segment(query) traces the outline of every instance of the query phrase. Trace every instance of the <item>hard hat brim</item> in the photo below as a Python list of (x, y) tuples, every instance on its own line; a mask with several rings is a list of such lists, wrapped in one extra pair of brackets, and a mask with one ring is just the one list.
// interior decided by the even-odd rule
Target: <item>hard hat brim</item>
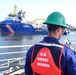
[[(66, 25), (62, 25), (51, 23), (52, 24), (52, 25), (61, 26), (65, 28), (69, 28), (69, 26), (65, 24)], [(45, 22), (42, 23), (45, 24), (47, 25), (50, 24), (50, 23), (45, 21)]]

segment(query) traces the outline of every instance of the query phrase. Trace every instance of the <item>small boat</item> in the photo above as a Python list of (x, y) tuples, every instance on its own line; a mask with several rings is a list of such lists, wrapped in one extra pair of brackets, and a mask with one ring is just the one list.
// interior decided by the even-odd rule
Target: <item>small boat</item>
[[(42, 26), (39, 25), (41, 27), (35, 27), (34, 24), (30, 24), (25, 22), (25, 13), (27, 12), (23, 11), (22, 10), (17, 13), (17, 7), (18, 6), (14, 5), (14, 9), (13, 13), (8, 14), (8, 15), (5, 19), (5, 20), (0, 22), (0, 29), (2, 34), (5, 33), (11, 34), (9, 33), (14, 34), (47, 34), (48, 32), (48, 31), (45, 25), (43, 24), (40, 25)], [(38, 26), (38, 25), (37, 23), (36, 26)]]
[(69, 33), (65, 30), (64, 29), (63, 35), (67, 35)]

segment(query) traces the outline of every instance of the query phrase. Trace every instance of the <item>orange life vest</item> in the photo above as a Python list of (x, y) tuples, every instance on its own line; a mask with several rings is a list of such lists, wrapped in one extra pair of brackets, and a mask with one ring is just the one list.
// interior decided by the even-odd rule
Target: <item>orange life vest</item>
[[(37, 54), (34, 61), (31, 63), (32, 71), (33, 69), (33, 74), (36, 75), (35, 73), (37, 73), (39, 75), (61, 75), (62, 73), (61, 69), (57, 67), (52, 56), (51, 49), (50, 51), (48, 47), (42, 47)], [(62, 48), (60, 55), (59, 60), (61, 60), (61, 54), (63, 49)], [(32, 53), (32, 57), (33, 59), (33, 55)], [(53, 43), (52, 45), (54, 45)]]

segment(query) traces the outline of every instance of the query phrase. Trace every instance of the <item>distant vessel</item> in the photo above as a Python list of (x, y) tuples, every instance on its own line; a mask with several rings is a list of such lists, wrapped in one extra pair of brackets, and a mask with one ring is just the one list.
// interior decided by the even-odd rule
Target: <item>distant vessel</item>
[[(14, 11), (7, 16), (4, 21), (1, 21), (0, 24), (1, 33), (5, 33), (18, 34), (47, 34), (48, 32), (46, 26), (42, 24), (40, 25), (36, 23), (35, 25), (33, 24), (29, 24), (25, 23), (25, 13), (27, 12), (23, 11), (22, 10), (17, 13), (17, 7), (18, 6), (14, 5)], [(39, 26), (38, 27), (38, 25), (39, 25)], [(36, 28), (36, 26), (37, 26), (37, 27)]]
[[(31, 24), (27, 23), (26, 23), (25, 19), (25, 15), (26, 11), (22, 11), (22, 10), (17, 13), (17, 7), (15, 3), (14, 7), (14, 11), (9, 14), (8, 15), (5, 19), (5, 20), (0, 22), (0, 30), (1, 34), (5, 34), (3, 33), (10, 34), (48, 34), (48, 31), (46, 25), (42, 24), (42, 22), (46, 19), (41, 18), (37, 18), (35, 19), (33, 24), (29, 23)], [(63, 35), (67, 35), (67, 34), (66, 30), (63, 34)]]
[(69, 33), (65, 30), (64, 29), (63, 35), (67, 35)]

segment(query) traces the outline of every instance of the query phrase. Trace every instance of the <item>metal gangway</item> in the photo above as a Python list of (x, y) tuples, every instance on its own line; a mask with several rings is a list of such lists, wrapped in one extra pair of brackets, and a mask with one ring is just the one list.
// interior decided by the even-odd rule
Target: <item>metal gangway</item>
[[(0, 75), (17, 75), (15, 74), (20, 75), (25, 75), (24, 70), (25, 61), (27, 49), (32, 46), (33, 45), (15, 45), (11, 46), (0, 46), (0, 49), (4, 49), (5, 51), (6, 48), (10, 50), (12, 49), (10, 48), (14, 48), (14, 50), (11, 52), (5, 52), (7, 51), (0, 53), (0, 56), (4, 55), (4, 56), (8, 55), (17, 54), (21, 53), (19, 54), (24, 53), (25, 53), (25, 56), (15, 58), (11, 57), (13, 58), (1, 59), (0, 62)], [(15, 47), (16, 48), (24, 48), (22, 47), (26, 48), (26, 50), (19, 51), (15, 51)]]

